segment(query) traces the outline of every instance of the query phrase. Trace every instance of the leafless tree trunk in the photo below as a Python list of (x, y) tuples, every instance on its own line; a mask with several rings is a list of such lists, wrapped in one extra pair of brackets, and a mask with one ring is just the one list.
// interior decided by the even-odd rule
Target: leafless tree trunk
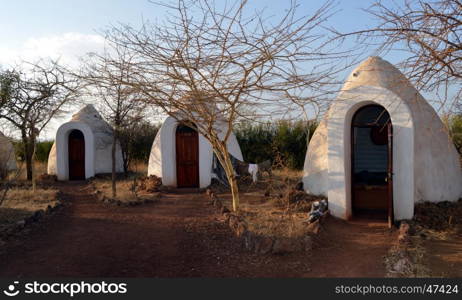
[(117, 151), (119, 143), (120, 132), (122, 128), (129, 128), (131, 123), (139, 120), (144, 114), (144, 103), (138, 99), (139, 93), (128, 84), (131, 80), (132, 74), (131, 66), (133, 57), (128, 51), (115, 45), (109, 45), (112, 46), (101, 55), (94, 53), (89, 54), (82, 69), (78, 75), (82, 80), (86, 82), (86, 88), (89, 94), (97, 99), (101, 100), (98, 106), (101, 110), (103, 114), (110, 122), (113, 126), (113, 136), (111, 154), (112, 165), (111, 168), (111, 175), (112, 197), (117, 198)]
[(244, 0), (227, 3), (204, 0), (190, 1), (179, 0), (172, 4), (157, 3), (170, 12), (166, 22), (159, 25), (145, 22), (141, 29), (134, 29), (129, 26), (117, 26), (106, 34), (109, 41), (133, 54), (131, 63), (132, 77), (126, 84), (137, 90), (142, 96), (143, 101), (161, 110), (166, 114), (193, 128), (208, 140), (225, 171), (230, 184), (233, 197), (233, 210), (239, 210), (239, 195), (237, 182), (229, 155), (228, 143), (235, 121), (240, 118), (253, 119), (286, 115), (288, 111), (295, 115), (296, 109), (308, 105), (319, 105), (329, 98), (335, 74), (346, 65), (338, 63), (347, 53), (335, 53), (335, 45), (323, 43), (328, 39), (321, 30), (323, 24), (332, 14), (330, 10), (332, 3), (328, 2), (309, 16), (298, 16), (296, 2), (291, 2), (281, 18), (267, 16), (264, 11), (253, 13), (247, 9), (248, 1)]
[(37, 139), (42, 131), (48, 124), (52, 118), (62, 113), (65, 105), (69, 102), (77, 98), (79, 89), (79, 83), (75, 78), (71, 78), (67, 71), (56, 62), (52, 61), (48, 62), (40, 61), (34, 64), (25, 63), (20, 67), (2, 72), (0, 75), (0, 81), (2, 93), (2, 105), (0, 108), (0, 119), (4, 119), (10, 122), (20, 133), (24, 148), (24, 152), (26, 164), (27, 179), (32, 181), (35, 189), (34, 159)]

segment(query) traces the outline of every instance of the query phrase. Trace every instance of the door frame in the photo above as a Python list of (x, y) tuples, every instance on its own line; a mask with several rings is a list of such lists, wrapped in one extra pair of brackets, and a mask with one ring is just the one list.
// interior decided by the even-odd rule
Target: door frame
[(387, 223), (390, 228), (394, 223), (394, 219), (393, 192), (393, 126), (390, 114), (386, 108), (379, 104), (373, 103), (359, 107), (353, 114), (351, 119), (350, 128), (350, 190), (351, 196), (350, 200), (351, 210), (351, 217), (355, 217), (354, 201), (355, 197), (355, 190), (354, 186), (355, 182), (354, 177), (354, 164), (355, 160), (354, 149), (355, 136), (354, 129), (357, 128), (369, 128), (376, 127), (373, 125), (364, 125), (356, 126), (354, 123), (354, 119), (358, 112), (369, 107), (374, 106), (382, 107), (388, 114), (390, 118), (386, 125), (387, 129), (387, 199)]

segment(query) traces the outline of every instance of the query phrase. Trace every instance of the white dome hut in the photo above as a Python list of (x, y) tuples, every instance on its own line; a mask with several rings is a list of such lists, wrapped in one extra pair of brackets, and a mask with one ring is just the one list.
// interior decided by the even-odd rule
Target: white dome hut
[[(111, 157), (112, 150), (113, 130), (110, 125), (106, 122), (92, 105), (87, 105), (77, 113), (73, 115), (71, 120), (63, 124), (58, 128), (55, 141), (50, 152), (48, 162), (48, 174), (53, 175), (57, 175), (58, 180), (78, 180), (92, 178), (95, 174), (112, 173), (112, 161)], [(116, 150), (116, 172), (123, 172), (123, 163), (121, 149), (118, 142)]]
[(381, 213), (395, 220), (410, 219), (414, 214), (414, 203), (421, 201), (455, 201), (462, 197), (462, 173), (458, 154), (441, 120), (434, 110), (410, 83), (401, 72), (388, 62), (378, 57), (370, 57), (359, 65), (348, 78), (340, 94), (317, 129), (309, 145), (305, 161), (303, 180), (304, 188), (308, 193), (327, 196), (329, 203), (329, 209), (333, 215), (345, 219), (365, 213)]
[(14, 148), (10, 140), (1, 132), (0, 133), (0, 173), (1, 171), (0, 177), (6, 176), (8, 172), (16, 170), (17, 168), (15, 153)]
[[(166, 186), (181, 187), (198, 187), (203, 188), (210, 185), (213, 174), (214, 163), (212, 146), (206, 138), (193, 129), (179, 123), (176, 118), (169, 116), (163, 123), (154, 140), (149, 158), (148, 175), (154, 175), (162, 178), (162, 184)], [(243, 161), (241, 150), (234, 134), (231, 134), (228, 139), (228, 150), (231, 155), (238, 160)], [(222, 133), (226, 132), (227, 127), (226, 123), (217, 126), (220, 128)]]

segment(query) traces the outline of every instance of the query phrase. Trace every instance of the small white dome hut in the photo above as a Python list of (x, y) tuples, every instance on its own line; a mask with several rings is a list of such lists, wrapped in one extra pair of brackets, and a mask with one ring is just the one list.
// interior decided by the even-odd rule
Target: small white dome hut
[[(180, 187), (198, 187), (203, 188), (210, 185), (213, 174), (213, 153), (212, 146), (205, 137), (188, 127), (180, 124), (176, 118), (169, 116), (163, 123), (154, 140), (149, 158), (148, 175), (155, 175), (162, 178), (162, 184), (167, 186)], [(229, 153), (235, 158), (242, 161), (243, 157), (235, 135), (231, 134), (227, 142)], [(225, 134), (227, 127), (225, 122), (216, 126), (222, 129), (221, 132)]]
[(335, 216), (346, 219), (362, 212), (382, 211), (396, 220), (413, 218), (415, 202), (422, 201), (455, 201), (462, 197), (462, 175), (459, 156), (441, 120), (434, 110), (410, 83), (401, 72), (388, 62), (378, 57), (370, 57), (359, 65), (348, 78), (340, 94), (317, 129), (309, 145), (305, 161), (303, 180), (304, 187), (307, 192), (328, 197), (330, 211)]
[(10, 140), (1, 132), (0, 133), (0, 172), (4, 173), (5, 174), (0, 174), (0, 176), (5, 176), (8, 172), (13, 171), (17, 169), (15, 153), (14, 148)]
[[(77, 113), (73, 115), (71, 120), (63, 124), (58, 128), (55, 141), (50, 152), (48, 162), (48, 174), (53, 175), (57, 175), (58, 180), (87, 179), (93, 177), (95, 174), (112, 173), (112, 148), (113, 130), (110, 125), (106, 122), (92, 105), (87, 105)], [(123, 163), (121, 150), (119, 144), (117, 144), (116, 153), (116, 172), (123, 172)]]

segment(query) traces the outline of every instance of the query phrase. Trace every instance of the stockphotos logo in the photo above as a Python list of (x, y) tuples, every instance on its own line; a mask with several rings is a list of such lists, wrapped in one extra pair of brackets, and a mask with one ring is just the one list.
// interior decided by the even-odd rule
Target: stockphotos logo
[(2, 292), (7, 296), (12, 297), (17, 296), (20, 292), (21, 291), (17, 290), (16, 284), (17, 286), (19, 283), (18, 281), (14, 281), (13, 284), (8, 285), (7, 289), (6, 289)]
[[(31, 282), (26, 282), (24, 285), (24, 294), (59, 294), (68, 295), (72, 297), (79, 294), (123, 294), (127, 293), (127, 283), (108, 283), (104, 281), (95, 283), (90, 283), (82, 281), (77, 283), (42, 283), (35, 281)], [(12, 297), (17, 296), (20, 292), (18, 288), (19, 282), (15, 280), (14, 284), (8, 285), (7, 289), (3, 291), (5, 295)]]

